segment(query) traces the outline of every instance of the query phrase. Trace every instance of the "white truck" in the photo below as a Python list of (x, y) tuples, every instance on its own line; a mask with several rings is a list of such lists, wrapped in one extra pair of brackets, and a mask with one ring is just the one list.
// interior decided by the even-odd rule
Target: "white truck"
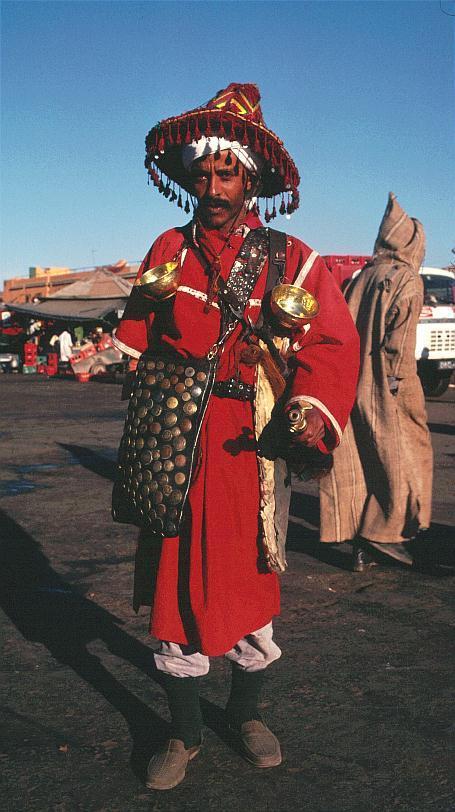
[(421, 267), (420, 272), (424, 286), (424, 303), (417, 329), (416, 344), (416, 356), (418, 372), (426, 396), (440, 396), (445, 392), (449, 385), (455, 365), (455, 276), (452, 271), (433, 267)]
[[(424, 303), (417, 329), (416, 344), (416, 357), (419, 376), (426, 395), (436, 397), (442, 395), (448, 388), (455, 365), (455, 273), (451, 270), (424, 266), (420, 270), (424, 286)], [(349, 279), (359, 274), (366, 263), (372, 257), (364, 255), (328, 255), (323, 258), (339, 286), (343, 289), (344, 283)]]

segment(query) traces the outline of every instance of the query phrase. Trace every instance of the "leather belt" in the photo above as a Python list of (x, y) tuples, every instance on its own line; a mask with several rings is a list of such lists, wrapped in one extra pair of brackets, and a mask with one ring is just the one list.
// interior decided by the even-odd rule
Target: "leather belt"
[(212, 392), (216, 396), (231, 398), (242, 401), (253, 401), (255, 393), (254, 390), (254, 386), (233, 378), (222, 381), (215, 381)]

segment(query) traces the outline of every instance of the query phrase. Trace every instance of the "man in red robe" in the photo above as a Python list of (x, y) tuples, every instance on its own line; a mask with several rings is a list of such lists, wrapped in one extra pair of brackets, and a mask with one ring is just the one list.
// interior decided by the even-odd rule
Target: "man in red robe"
[[(276, 487), (278, 467), (258, 454), (258, 435), (270, 416), (277, 392), (264, 374), (265, 360), (252, 363), (247, 347), (244, 326), (262, 319), (269, 263), (266, 258), (249, 296), (241, 324), (237, 322), (220, 351), (215, 384), (202, 425), (179, 535), (164, 538), (145, 532), (155, 562), (149, 576), (152, 608), (149, 632), (161, 642), (154, 659), (171, 708), (172, 734), (164, 749), (150, 759), (146, 786), (155, 789), (169, 789), (182, 781), (188, 762), (200, 751), (202, 723), (198, 689), (200, 678), (209, 671), (209, 656), (224, 655), (232, 661), (232, 687), (225, 714), (246, 759), (258, 767), (273, 767), (282, 762), (279, 742), (262, 720), (257, 706), (267, 667), (282, 654), (273, 639), (272, 618), (280, 612), (278, 572), (286, 568), (283, 547), (287, 521), (279, 518), (281, 503), (290, 497)], [(221, 308), (220, 287), (228, 278), (248, 233), (263, 227), (258, 214), (257, 197), (273, 198), (273, 209), (264, 213), (267, 223), (276, 213), (275, 195), (279, 198), (280, 213), (291, 213), (298, 205), (298, 171), (279, 138), (264, 126), (256, 85), (231, 85), (204, 106), (154, 126), (147, 138), (146, 166), (159, 191), (182, 207), (182, 188), (194, 200), (195, 213), (189, 225), (167, 231), (156, 240), (139, 269), (138, 280), (148, 269), (172, 261), (179, 267), (179, 284), (171, 305), (164, 312), (134, 290), (114, 339), (117, 346), (132, 357), (132, 368), (145, 350), (164, 344), (186, 359), (204, 357), (220, 337)], [(358, 337), (345, 303), (319, 255), (297, 238), (286, 236), (283, 282), (307, 289), (319, 303), (319, 314), (310, 322), (274, 338), (275, 345), (293, 371), (287, 383), (285, 408), (304, 406), (303, 430), (292, 433), (292, 443), (328, 453), (338, 444), (354, 400), (358, 366)], [(260, 358), (270, 357), (267, 348), (262, 344)], [(143, 594), (136, 594), (136, 606), (145, 601)]]

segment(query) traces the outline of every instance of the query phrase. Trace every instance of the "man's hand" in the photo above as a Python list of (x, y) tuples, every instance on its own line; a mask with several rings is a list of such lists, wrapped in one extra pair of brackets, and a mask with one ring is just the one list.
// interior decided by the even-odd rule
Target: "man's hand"
[(305, 412), (305, 416), (307, 421), (307, 426), (301, 433), (290, 433), (291, 440), (293, 444), (301, 444), (309, 447), (313, 447), (324, 437), (325, 431), (325, 424), (320, 411), (314, 405), (312, 409)]

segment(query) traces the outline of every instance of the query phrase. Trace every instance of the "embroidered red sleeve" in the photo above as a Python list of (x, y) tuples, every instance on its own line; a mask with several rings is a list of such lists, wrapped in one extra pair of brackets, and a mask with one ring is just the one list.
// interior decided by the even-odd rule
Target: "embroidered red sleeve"
[(306, 289), (315, 296), (319, 304), (319, 313), (310, 323), (294, 333), (290, 341), (290, 351), (297, 363), (289, 400), (304, 398), (320, 410), (328, 430), (325, 441), (319, 444), (320, 450), (327, 452), (333, 449), (339, 442), (354, 402), (359, 366), (359, 337), (346, 303), (340, 291), (320, 256), (302, 243), (293, 240), (289, 255), (291, 281)]
[[(134, 358), (138, 358), (147, 349), (150, 330), (154, 318), (153, 301), (144, 298), (134, 287), (132, 291), (126, 305), (122, 319), (113, 337), (115, 343), (120, 350)], [(183, 236), (181, 230), (173, 229), (160, 235), (150, 249), (140, 266), (136, 279), (140, 278), (145, 271), (164, 262), (171, 261), (183, 243)]]

